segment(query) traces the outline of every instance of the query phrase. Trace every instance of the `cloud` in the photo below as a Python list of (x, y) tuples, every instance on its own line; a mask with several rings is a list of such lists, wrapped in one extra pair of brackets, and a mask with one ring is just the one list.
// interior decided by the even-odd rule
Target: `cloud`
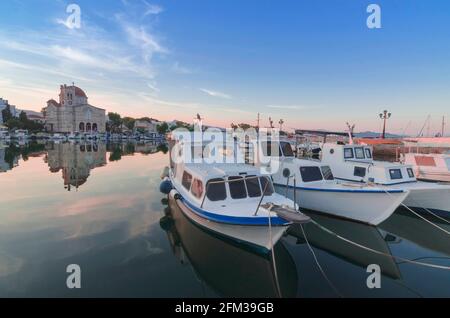
[(151, 4), (146, 1), (144, 1), (142, 2), (146, 5), (146, 9), (144, 13), (144, 16), (152, 15), (156, 15), (159, 14), (164, 11), (162, 7), (160, 6)]
[(217, 91), (210, 90), (202, 88), (200, 88), (200, 92), (201, 91), (210, 96), (220, 98), (226, 99), (230, 99), (232, 98), (231, 95), (229, 95), (225, 93)]
[(181, 66), (180, 66), (179, 62), (175, 62), (172, 66), (171, 69), (174, 73), (184, 75), (191, 74), (192, 72), (191, 70), (185, 67)]

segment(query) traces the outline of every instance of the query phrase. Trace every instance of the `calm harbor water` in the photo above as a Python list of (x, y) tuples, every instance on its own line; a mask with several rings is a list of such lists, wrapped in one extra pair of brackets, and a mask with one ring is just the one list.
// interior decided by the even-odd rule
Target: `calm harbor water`
[[(311, 224), (305, 226), (306, 239), (300, 228), (294, 226), (275, 248), (276, 270), (268, 256), (255, 254), (205, 232), (194, 225), (159, 191), (160, 173), (169, 160), (165, 147), (154, 144), (39, 144), (33, 143), (26, 145), (0, 145), (0, 297), (212, 297), (225, 296), (342, 297), (450, 297), (450, 272), (407, 263), (385, 256), (380, 256), (347, 243)], [(388, 220), (377, 228), (314, 214), (310, 215), (319, 223), (342, 236), (389, 255), (435, 264), (450, 266), (450, 237), (406, 211), (398, 211)], [(66, 266), (77, 263), (82, 268), (81, 289), (71, 290), (66, 287)], [(368, 264), (379, 264), (383, 272), (380, 289), (369, 289), (365, 282), (369, 275), (366, 271)], [(450, 231), (450, 225), (444, 221), (431, 220)], [(317, 258), (317, 263), (307, 243), (309, 242)]]

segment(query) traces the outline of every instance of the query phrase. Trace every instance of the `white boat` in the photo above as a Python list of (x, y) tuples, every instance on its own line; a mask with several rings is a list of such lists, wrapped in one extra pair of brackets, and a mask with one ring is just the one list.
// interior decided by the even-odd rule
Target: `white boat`
[(14, 139), (23, 140), (27, 139), (28, 137), (28, 132), (27, 130), (19, 129), (17, 130), (15, 130), (13, 136)]
[(0, 140), (2, 140), (9, 141), (11, 138), (11, 136), (10, 136), (8, 128), (6, 127), (1, 126), (0, 129)]
[(169, 194), (170, 198), (175, 200), (178, 206), (185, 215), (196, 224), (218, 235), (238, 242), (245, 245), (261, 248), (265, 251), (270, 251), (275, 243), (279, 240), (291, 223), (288, 219), (300, 222), (308, 222), (309, 218), (292, 208), (296, 205), (290, 200), (274, 192), (273, 185), (269, 177), (261, 175), (258, 169), (244, 164), (209, 164), (182, 163), (174, 165), (174, 169), (170, 169), (168, 178), (173, 188)]
[(352, 144), (341, 144), (325, 143), (322, 148), (322, 163), (330, 166), (333, 171), (334, 177), (340, 180), (351, 182), (354, 185), (368, 184), (381, 189), (388, 195), (391, 196), (388, 192), (394, 190), (410, 191), (403, 204), (409, 207), (430, 209), (437, 211), (444, 211), (447, 215), (450, 210), (450, 185), (425, 182), (417, 180), (412, 166), (404, 164), (378, 161), (373, 160), (372, 151), (372, 147)]
[(64, 134), (54, 133), (50, 138), (51, 140), (56, 141), (63, 141), (67, 139), (66, 136), (62, 135)]
[(407, 153), (403, 155), (401, 162), (412, 166), (417, 178), (422, 180), (433, 181), (450, 182), (450, 154), (427, 154), (411, 153)]
[[(303, 208), (373, 225), (378, 225), (392, 215), (409, 194), (409, 190), (397, 189), (386, 189), (365, 184), (356, 184), (335, 179), (332, 170), (329, 165), (321, 163), (320, 161), (295, 158), (289, 143), (283, 141), (277, 142), (261, 141), (260, 156), (267, 157), (270, 152), (270, 169), (277, 192), (283, 194), (296, 201), (299, 206)], [(275, 153), (269, 149), (279, 149)]]

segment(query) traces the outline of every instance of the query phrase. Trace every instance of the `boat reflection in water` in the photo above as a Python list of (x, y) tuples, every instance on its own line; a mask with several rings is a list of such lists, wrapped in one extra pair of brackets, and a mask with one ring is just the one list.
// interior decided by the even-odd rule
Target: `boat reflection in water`
[[(423, 248), (450, 256), (450, 239), (449, 235), (421, 219), (405, 209), (399, 209), (390, 219), (379, 226), (381, 228), (399, 237), (409, 241)], [(450, 232), (450, 218), (443, 218), (429, 217), (428, 219), (435, 224), (446, 231)]]
[(297, 293), (297, 273), (294, 261), (283, 245), (279, 243), (274, 246), (276, 262), (276, 274), (269, 254), (258, 254), (230, 241), (218, 237), (212, 233), (200, 228), (186, 218), (174, 200), (170, 199), (166, 214), (161, 221), (161, 225), (166, 231), (174, 253), (183, 264), (190, 263), (201, 281), (205, 283), (221, 297), (295, 297)]
[(340, 236), (371, 249), (382, 253), (386, 255), (380, 255), (347, 242), (325, 231), (319, 227), (313, 224), (304, 227), (306, 236), (306, 239), (301, 228), (295, 225), (288, 230), (288, 234), (297, 238), (299, 244), (305, 244), (307, 239), (313, 247), (329, 253), (357, 266), (365, 269), (372, 264), (376, 264), (380, 266), (382, 274), (394, 279), (401, 279), (401, 273), (397, 264), (391, 253), (388, 243), (394, 243), (398, 241), (396, 237), (376, 227), (367, 225), (360, 223), (339, 219), (324, 215), (316, 214), (310, 215), (313, 220), (325, 228), (335, 233)]

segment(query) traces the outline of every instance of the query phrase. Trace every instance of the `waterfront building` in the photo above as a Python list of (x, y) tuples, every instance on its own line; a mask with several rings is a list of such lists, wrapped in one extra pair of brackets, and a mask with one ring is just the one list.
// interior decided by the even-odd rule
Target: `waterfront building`
[(156, 133), (157, 131), (157, 125), (161, 122), (151, 119), (139, 119), (135, 121), (135, 130), (137, 131), (141, 131), (145, 133)]
[(19, 117), (20, 110), (19, 112), (16, 107), (17, 106), (11, 105), (9, 104), (8, 100), (6, 100), (2, 98), (0, 98), (0, 124), (3, 123), (3, 118), (2, 111), (8, 107), (9, 106), (11, 114), (14, 117)]
[(47, 102), (47, 106), (42, 111), (44, 117), (46, 130), (50, 132), (61, 133), (93, 133), (98, 132), (103, 134), (106, 130), (106, 120), (105, 109), (100, 108), (93, 106), (88, 103), (88, 98), (85, 92), (77, 86), (73, 85), (69, 86), (65, 85), (60, 85), (59, 103), (52, 98)]

